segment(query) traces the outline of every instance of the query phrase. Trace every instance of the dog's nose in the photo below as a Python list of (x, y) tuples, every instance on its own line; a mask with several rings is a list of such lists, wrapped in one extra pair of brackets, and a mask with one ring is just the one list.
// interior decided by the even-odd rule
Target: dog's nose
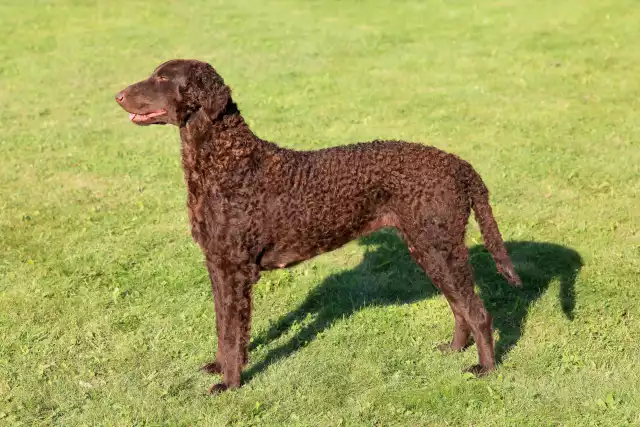
[(122, 92), (120, 92), (116, 94), (115, 98), (118, 103), (122, 103), (125, 97), (124, 93)]

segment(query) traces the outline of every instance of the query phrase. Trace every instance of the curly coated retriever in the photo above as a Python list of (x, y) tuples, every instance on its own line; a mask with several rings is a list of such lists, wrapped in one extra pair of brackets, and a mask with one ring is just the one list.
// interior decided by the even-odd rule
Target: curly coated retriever
[(491, 317), (474, 291), (473, 278), (467, 249), (464, 243), (466, 226), (472, 208), (478, 222), (486, 245), (502, 275), (514, 286), (522, 286), (508, 255), (488, 201), (488, 190), (470, 164), (456, 156), (425, 145), (398, 141), (375, 141), (312, 151), (296, 151), (282, 148), (255, 135), (247, 125), (231, 96), (231, 90), (211, 65), (196, 60), (171, 60), (159, 66), (150, 77), (128, 87), (116, 95), (116, 101), (129, 113), (131, 122), (139, 125), (172, 124), (180, 129), (182, 165), (188, 193), (187, 204), (193, 237), (204, 253), (213, 291), (218, 347), (215, 360), (202, 368), (209, 373), (222, 373), (223, 381), (210, 387), (211, 393), (241, 386), (241, 371), (248, 361), (247, 347), (250, 337), (252, 286), (258, 281), (261, 271), (287, 267), (339, 247), (354, 239), (384, 227), (395, 227), (408, 245), (412, 256), (446, 297), (454, 314), (455, 330), (452, 341), (442, 348), (458, 351), (466, 347), (472, 336), (477, 345), (479, 363), (468, 370), (478, 375), (492, 370), (495, 364)]

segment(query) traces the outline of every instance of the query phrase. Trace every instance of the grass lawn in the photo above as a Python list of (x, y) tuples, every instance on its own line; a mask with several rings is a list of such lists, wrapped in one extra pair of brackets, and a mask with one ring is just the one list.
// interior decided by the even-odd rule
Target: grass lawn
[[(4, 0), (0, 6), (0, 425), (506, 425), (640, 425), (640, 10), (636, 0), (326, 1), (279, 1)], [(251, 358), (242, 389), (213, 397), (204, 392), (217, 379), (196, 370), (215, 353), (213, 303), (201, 253), (189, 236), (177, 130), (172, 127), (135, 127), (112, 98), (119, 89), (148, 75), (159, 63), (174, 56), (209, 60), (225, 78), (255, 133), (289, 148), (311, 149), (383, 137), (421, 141), (461, 155), (476, 167), (492, 191), (494, 211), (526, 288), (513, 290), (497, 274), (473, 223), (468, 239), (480, 294), (494, 316), (499, 368), (485, 379), (470, 379), (460, 371), (477, 360), (475, 346), (461, 354), (442, 356), (434, 347), (452, 337), (453, 318), (445, 300), (417, 268), (394, 232), (383, 231), (291, 269), (267, 273), (255, 287)]]

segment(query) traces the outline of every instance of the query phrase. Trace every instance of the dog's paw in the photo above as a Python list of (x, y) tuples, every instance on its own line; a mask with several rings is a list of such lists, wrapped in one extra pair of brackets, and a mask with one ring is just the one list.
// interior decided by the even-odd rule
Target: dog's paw
[(221, 393), (227, 390), (228, 388), (227, 384), (221, 383), (211, 385), (208, 389), (208, 394), (212, 395)]
[(444, 355), (454, 353), (461, 350), (457, 350), (457, 351), (453, 349), (450, 343), (447, 342), (439, 344), (436, 348)]
[(205, 364), (200, 369), (200, 370), (207, 373), (212, 374), (220, 374), (222, 373), (222, 369), (220, 364), (216, 361)]
[(488, 367), (478, 364), (469, 367), (462, 372), (474, 374), (473, 375), (476, 377), (482, 377), (490, 373), (493, 369), (492, 367)]
[(444, 343), (441, 344), (436, 347), (441, 353), (446, 355), (447, 354), (463, 352), (464, 351), (474, 344), (473, 340), (469, 340), (464, 346), (460, 347), (456, 347), (452, 346), (452, 344), (448, 342)]

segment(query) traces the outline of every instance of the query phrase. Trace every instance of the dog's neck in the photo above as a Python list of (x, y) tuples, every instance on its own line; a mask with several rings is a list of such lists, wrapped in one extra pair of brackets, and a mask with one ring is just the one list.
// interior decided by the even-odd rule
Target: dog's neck
[(275, 148), (274, 145), (262, 140), (254, 134), (246, 123), (235, 103), (230, 99), (225, 109), (216, 117), (212, 118), (202, 109), (195, 111), (188, 119), (184, 125), (180, 127), (182, 162), (187, 183), (194, 178), (190, 175), (208, 176), (209, 182), (216, 182), (225, 187), (233, 187), (244, 184), (234, 180), (242, 178), (244, 183), (249, 184), (250, 178), (266, 152)]
[(237, 156), (237, 150), (249, 152), (259, 147), (261, 140), (251, 131), (234, 102), (230, 99), (225, 108), (215, 117), (210, 117), (202, 107), (191, 114), (180, 128), (181, 143), (199, 151), (206, 151), (210, 154), (221, 155), (230, 154), (229, 150), (234, 150)]

